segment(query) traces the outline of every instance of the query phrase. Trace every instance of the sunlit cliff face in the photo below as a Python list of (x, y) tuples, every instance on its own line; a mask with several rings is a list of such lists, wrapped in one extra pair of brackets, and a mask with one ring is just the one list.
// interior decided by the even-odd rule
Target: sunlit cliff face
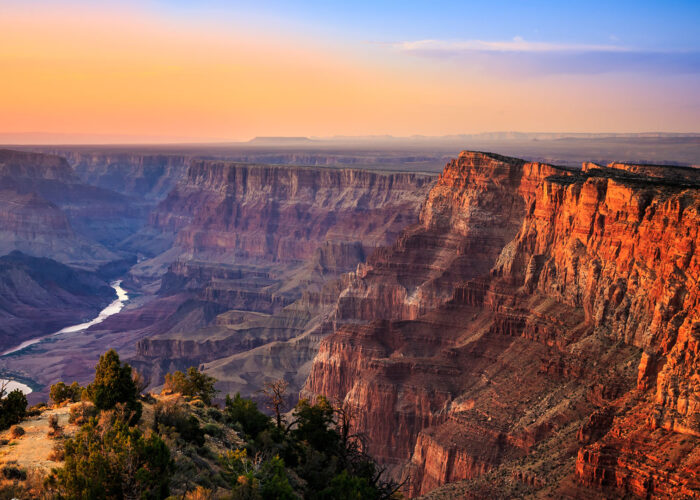
[(49, 132), (53, 133), (98, 135), (91, 141), (245, 139), (257, 135), (310, 135), (423, 134), (434, 135), (492, 130), (530, 130), (605, 131), (692, 130), (698, 127), (696, 106), (687, 106), (693, 99), (693, 75), (643, 75), (608, 70), (591, 72), (549, 67), (557, 61), (570, 60), (570, 47), (529, 44), (516, 41), (501, 45), (390, 44), (311, 35), (282, 21), (254, 24), (233, 15), (224, 19), (211, 14), (184, 18), (130, 4), (104, 5), (20, 2), (0, 7), (0, 107), (3, 119), (0, 132)]

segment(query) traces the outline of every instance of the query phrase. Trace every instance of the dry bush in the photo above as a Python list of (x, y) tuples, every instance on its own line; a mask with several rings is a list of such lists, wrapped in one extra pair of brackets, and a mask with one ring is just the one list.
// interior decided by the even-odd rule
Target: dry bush
[(133, 369), (132, 374), (132, 379), (136, 387), (138, 394), (142, 394), (149, 385), (142, 373), (141, 373)]
[(63, 461), (65, 458), (65, 446), (63, 441), (57, 441), (54, 445), (53, 450), (49, 453), (48, 460), (59, 462)]
[(196, 489), (187, 493), (184, 498), (187, 500), (213, 500), (216, 498), (212, 490), (205, 488), (201, 486), (197, 486)]
[(42, 402), (34, 405), (28, 408), (27, 408), (26, 412), (25, 417), (32, 417), (41, 415), (41, 413), (47, 409), (47, 408), (46, 404)]
[(27, 478), (24, 482), (24, 486), (27, 492), (27, 496), (25, 497), (20, 496), (19, 498), (45, 499), (47, 500), (56, 498), (46, 489), (45, 484), (46, 474), (42, 470), (36, 469), (29, 469), (27, 472)]
[(74, 404), (70, 409), (69, 419), (69, 423), (73, 424), (80, 425), (84, 424), (88, 419), (97, 415), (97, 410), (92, 403), (81, 402), (78, 404)]
[(197, 418), (190, 413), (188, 406), (178, 399), (174, 401), (168, 401), (158, 402), (154, 407), (154, 415), (153, 430), (166, 438), (166, 441), (180, 438), (188, 443), (193, 443), (201, 447), (205, 441), (204, 433)]
[(10, 429), (10, 434), (13, 439), (17, 439), (25, 434), (25, 431), (21, 426), (17, 425), (13, 425)]
[(1, 471), (4, 478), (10, 480), (19, 480), (23, 481), (27, 478), (27, 474), (25, 470), (20, 468), (16, 465), (7, 464), (2, 467)]
[(54, 414), (49, 416), (48, 421), (49, 429), (47, 435), (53, 438), (62, 437), (63, 433), (62, 427), (58, 424), (58, 416)]

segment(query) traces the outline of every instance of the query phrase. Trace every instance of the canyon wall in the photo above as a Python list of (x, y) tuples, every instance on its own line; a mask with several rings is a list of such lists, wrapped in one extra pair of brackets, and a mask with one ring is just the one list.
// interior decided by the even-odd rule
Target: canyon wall
[(147, 200), (158, 201), (164, 198), (183, 177), (186, 172), (189, 160), (189, 156), (183, 155), (151, 154), (139, 154), (130, 152), (83, 150), (78, 149), (68, 150), (62, 149), (56, 152), (65, 157), (73, 167), (77, 175), (89, 184)]
[(255, 165), (224, 162), (193, 160), (184, 179), (159, 206), (151, 218), (151, 226), (177, 232), (176, 245), (195, 257), (259, 260), (270, 262), (307, 260), (323, 242), (348, 243), (359, 242), (368, 249), (387, 244), (413, 219), (432, 177), (424, 174), (402, 173), (386, 174), (361, 170)]
[(617, 164), (604, 167), (588, 163), (578, 171), (484, 153), (465, 152), (447, 166), (429, 194), (418, 224), (405, 230), (393, 246), (378, 251), (347, 278), (332, 315), (336, 330), (322, 341), (302, 395), (322, 394), (345, 403), (356, 416), (357, 430), (368, 437), (369, 452), (387, 466), (396, 479), (406, 479), (406, 493), (417, 497), (451, 482), (463, 481), (445, 492), (467, 496), (581, 496), (598, 487), (598, 495), (699, 496), (700, 445), (700, 387), (697, 380), (697, 358), (700, 329), (699, 277), (700, 171), (693, 169)]
[[(417, 222), (420, 207), (435, 178), (427, 174), (378, 172), (365, 170), (241, 164), (233, 162), (192, 160), (186, 176), (152, 213), (149, 225), (139, 236), (149, 240), (170, 238), (171, 247), (160, 255), (133, 268), (132, 278), (144, 280), (148, 273), (166, 265), (156, 301), (172, 301), (177, 295), (183, 301), (163, 329), (139, 341), (133, 364), (146, 373), (153, 384), (159, 384), (165, 372), (205, 363), (208, 370), (219, 379), (220, 390), (253, 395), (266, 379), (293, 374), (295, 391), (301, 387), (315, 351), (326, 313), (334, 306), (340, 287), (332, 282), (364, 261), (368, 253), (394, 240), (403, 228)], [(278, 368), (263, 370), (251, 365), (286, 366), (281, 374)], [(245, 376), (237, 371), (244, 364)]]
[[(254, 394), (265, 381), (278, 377), (294, 378), (293, 391), (301, 389), (322, 332), (331, 331), (323, 318), (336, 302), (340, 287), (333, 280), (362, 263), (376, 247), (389, 244), (405, 226), (416, 223), (422, 202), (436, 176), (428, 174), (242, 164), (234, 162), (191, 160), (191, 156), (134, 154), (123, 151), (96, 151), (80, 147), (55, 149), (69, 159), (26, 153), (11, 153), (21, 159), (24, 171), (12, 171), (13, 198), (8, 198), (7, 222), (2, 225), (15, 239), (30, 238), (34, 246), (22, 247), (42, 256), (39, 250), (69, 263), (97, 269), (103, 275), (115, 276), (138, 255), (138, 262), (123, 279), (132, 300), (123, 311), (78, 336), (59, 339), (3, 361), (3, 368), (35, 382), (34, 399), (44, 395), (49, 383), (59, 379), (87, 380), (93, 372), (94, 361), (107, 345), (115, 347), (157, 387), (165, 372), (205, 363), (218, 379), (221, 391)], [(59, 180), (51, 180), (47, 169), (29, 176), (31, 165), (53, 158), (64, 176)], [(122, 222), (121, 228), (100, 216), (115, 207), (112, 222)], [(65, 317), (80, 312), (67, 306)], [(149, 221), (143, 213), (153, 207)], [(19, 247), (14, 241), (6, 251)]]
[[(57, 331), (68, 325), (80, 323), (95, 316), (114, 299), (114, 292), (107, 281), (120, 275), (134, 262), (134, 257), (115, 248), (116, 242), (129, 235), (145, 222), (143, 207), (137, 200), (113, 191), (86, 184), (75, 172), (65, 158), (54, 155), (5, 150), (0, 150), (0, 350), (13, 347), (25, 341)], [(3, 357), (0, 368), (33, 380), (47, 368), (46, 355), (37, 355), (33, 361), (19, 360), (22, 354)], [(74, 362), (67, 358), (61, 361), (68, 367)]]
[(40, 257), (48, 257), (66, 263), (90, 267), (119, 258), (115, 254), (84, 232), (77, 229), (90, 225), (91, 216), (106, 211), (117, 225), (123, 225), (123, 221), (115, 222), (125, 211), (118, 208), (124, 200), (120, 195), (82, 184), (65, 159), (55, 156), (4, 150), (0, 150), (0, 239), (0, 255), (16, 250)]

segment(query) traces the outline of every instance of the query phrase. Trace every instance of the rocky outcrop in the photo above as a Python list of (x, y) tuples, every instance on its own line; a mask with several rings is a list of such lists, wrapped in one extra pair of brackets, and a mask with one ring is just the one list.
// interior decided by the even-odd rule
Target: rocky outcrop
[(368, 259), (367, 266), (361, 266), (344, 292), (338, 306), (338, 318), (369, 320), (377, 318), (396, 319), (410, 319), (434, 308), (451, 298), (457, 285), (469, 279), (483, 275), (495, 262), (502, 249), (516, 234), (536, 185), (546, 176), (555, 174), (566, 175), (568, 170), (537, 163), (526, 163), (521, 160), (499, 156), (463, 153), (460, 157), (449, 164), (428, 196), (420, 217), (420, 224), (405, 231), (392, 247), (380, 249)]
[(0, 177), (10, 179), (14, 178), (19, 179), (39, 179), (59, 181), (65, 183), (75, 183), (79, 181), (69, 164), (64, 158), (58, 156), (24, 152), (5, 149), (0, 149)]
[(698, 423), (697, 348), (700, 308), (698, 300), (700, 180), (698, 170), (613, 164), (603, 168), (588, 163), (580, 172), (482, 153), (465, 152), (448, 164), (422, 210), (420, 224), (406, 230), (393, 247), (377, 252), (347, 280), (334, 313), (340, 326), (322, 342), (303, 394), (321, 393), (346, 402), (357, 413), (357, 429), (368, 436), (369, 450), (397, 476), (408, 478), (406, 491), (414, 497), (442, 484), (489, 474), (504, 495), (514, 478), (534, 495), (562, 495), (597, 487), (614, 488), (642, 496), (698, 496)]

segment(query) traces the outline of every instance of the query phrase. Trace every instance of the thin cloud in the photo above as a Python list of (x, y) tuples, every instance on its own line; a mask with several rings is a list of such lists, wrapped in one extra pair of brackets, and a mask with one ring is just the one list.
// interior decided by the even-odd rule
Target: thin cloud
[(500, 41), (468, 40), (441, 40), (433, 39), (390, 43), (391, 48), (409, 55), (433, 59), (451, 59), (466, 65), (505, 74), (590, 74), (620, 72), (644, 73), (695, 74), (700, 73), (700, 51), (660, 51), (644, 50), (618, 45), (592, 44), (572, 44), (528, 41), (518, 36), (510, 40)]
[(456, 54), (474, 52), (525, 52), (529, 53), (598, 52), (625, 52), (630, 50), (624, 47), (613, 45), (562, 44), (527, 41), (520, 37), (516, 37), (511, 40), (503, 41), (491, 41), (475, 40), (453, 41), (430, 39), (414, 41), (405, 41), (392, 44), (393, 47), (406, 52), (439, 52)]

